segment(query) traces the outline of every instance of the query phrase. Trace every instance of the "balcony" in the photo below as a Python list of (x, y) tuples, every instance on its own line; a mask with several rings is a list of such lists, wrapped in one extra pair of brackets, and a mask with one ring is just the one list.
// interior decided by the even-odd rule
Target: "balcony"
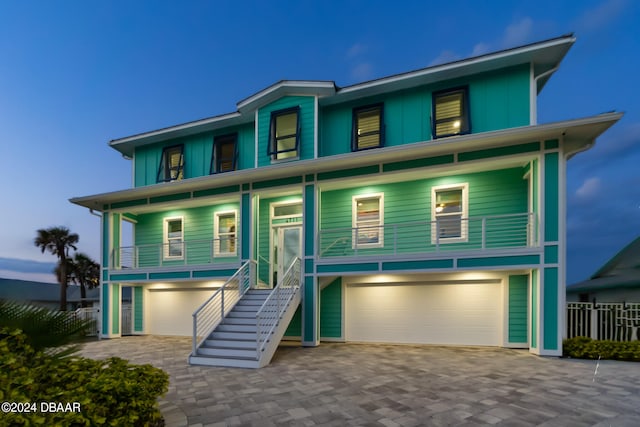
[(499, 250), (506, 250), (538, 247), (538, 229), (537, 216), (533, 213), (512, 214), (453, 219), (449, 218), (434, 221), (412, 222), (360, 228), (345, 228), (323, 229), (318, 232), (317, 245), (318, 262), (335, 260), (343, 258), (394, 257), (399, 258), (417, 255), (431, 255), (456, 252), (469, 252), (478, 253)]
[(236, 246), (236, 239), (232, 237), (221, 239), (182, 241), (167, 243), (140, 245), (115, 248), (112, 252), (110, 258), (110, 269), (140, 270), (149, 269), (167, 269), (188, 266), (208, 266), (214, 265), (222, 266), (226, 264), (239, 265), (240, 260)]

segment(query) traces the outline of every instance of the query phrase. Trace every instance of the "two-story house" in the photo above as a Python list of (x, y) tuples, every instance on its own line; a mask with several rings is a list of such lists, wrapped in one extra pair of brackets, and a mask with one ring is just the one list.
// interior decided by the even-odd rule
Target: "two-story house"
[[(566, 238), (566, 164), (572, 156), (593, 146), (596, 138), (622, 117), (617, 112), (544, 124), (537, 124), (537, 96), (576, 40), (571, 34), (558, 38), (343, 87), (331, 81), (281, 81), (239, 102), (232, 113), (114, 140), (108, 144), (132, 162), (134, 188), (72, 199), (74, 203), (102, 213), (102, 337), (120, 337), (121, 288), (132, 287), (134, 333), (194, 336), (192, 363), (256, 366), (267, 364), (282, 335), (299, 339), (305, 347), (326, 341), (475, 345), (525, 348), (537, 355), (561, 355), (564, 326)], [(123, 245), (122, 229), (132, 230), (128, 245)]]

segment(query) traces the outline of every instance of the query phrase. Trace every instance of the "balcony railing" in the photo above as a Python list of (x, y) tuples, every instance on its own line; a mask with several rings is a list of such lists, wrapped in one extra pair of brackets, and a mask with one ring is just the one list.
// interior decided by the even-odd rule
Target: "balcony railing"
[(238, 251), (235, 244), (235, 239), (227, 238), (223, 239), (201, 240), (141, 245), (116, 248), (111, 252), (110, 267), (117, 269), (131, 269), (160, 268), (193, 265), (205, 265), (219, 263), (231, 263), (239, 261)]
[(370, 227), (324, 229), (319, 231), (317, 241), (319, 258), (378, 256), (396, 256), (429, 253), (438, 253), (456, 251), (479, 251), (499, 249), (525, 248), (538, 246), (538, 229), (536, 215), (532, 213), (522, 213), (466, 218), (452, 220), (450, 216), (445, 219), (433, 221), (411, 222)]

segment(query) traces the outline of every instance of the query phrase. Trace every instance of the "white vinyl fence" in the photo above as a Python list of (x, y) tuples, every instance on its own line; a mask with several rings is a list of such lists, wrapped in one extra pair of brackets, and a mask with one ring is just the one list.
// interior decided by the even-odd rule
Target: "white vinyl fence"
[(640, 303), (592, 303), (588, 302), (582, 303), (571, 302), (567, 304), (567, 338), (582, 336), (600, 340), (628, 341), (640, 339)]

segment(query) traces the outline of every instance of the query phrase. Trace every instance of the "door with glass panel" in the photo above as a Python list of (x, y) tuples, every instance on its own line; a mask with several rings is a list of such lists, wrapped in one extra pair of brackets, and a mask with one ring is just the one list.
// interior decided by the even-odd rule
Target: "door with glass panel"
[(274, 235), (273, 258), (275, 261), (272, 278), (272, 286), (275, 286), (284, 275), (287, 269), (296, 257), (301, 257), (302, 247), (302, 228), (299, 224), (292, 226), (284, 226), (274, 227)]

